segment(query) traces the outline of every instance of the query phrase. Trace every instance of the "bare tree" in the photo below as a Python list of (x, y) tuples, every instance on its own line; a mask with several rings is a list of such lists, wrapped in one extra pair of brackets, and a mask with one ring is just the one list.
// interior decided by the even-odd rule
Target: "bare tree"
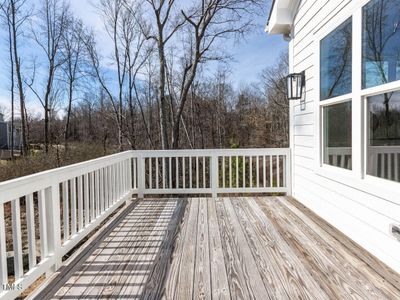
[(271, 146), (280, 147), (287, 147), (289, 139), (289, 102), (287, 98), (286, 87), (286, 77), (289, 69), (288, 56), (287, 52), (283, 52), (275, 65), (269, 67), (263, 70), (261, 74), (261, 82), (263, 93), (263, 95), (267, 101), (267, 110), (269, 121), (269, 134), (272, 144)]
[(251, 28), (252, 20), (249, 16), (249, 12), (254, 12), (254, 8), (260, 7), (260, 1), (256, 0), (244, 0), (240, 1), (234, 0), (212, 0), (210, 1), (202, 0), (187, 11), (181, 11), (182, 14), (188, 25), (186, 45), (186, 49), (184, 49), (183, 66), (182, 74), (179, 86), (179, 91), (178, 106), (173, 119), (172, 142), (173, 148), (178, 148), (179, 142), (180, 127), (182, 116), (188, 97), (190, 90), (199, 68), (199, 64), (215, 60), (219, 61), (225, 59), (226, 55), (218, 50), (216, 46), (219, 40), (224, 40), (235, 35), (242, 35)]
[(135, 110), (134, 112), (135, 101), (138, 104), (145, 129), (151, 147), (154, 148), (154, 146), (145, 116), (143, 107), (139, 93), (138, 82), (138, 77), (139, 73), (144, 67), (149, 58), (152, 53), (153, 48), (152, 44), (147, 43), (145, 36), (142, 33), (141, 28), (138, 22), (139, 18), (137, 16), (142, 14), (142, 10), (138, 4), (132, 3), (136, 6), (125, 7), (127, 8), (122, 15), (121, 25), (122, 33), (122, 45), (125, 51), (127, 58), (127, 68), (126, 68), (128, 80), (127, 85), (127, 99), (129, 110), (129, 116), (130, 122), (127, 122), (129, 130), (128, 131), (127, 138), (132, 148), (135, 149)]
[(14, 147), (14, 93), (15, 81), (14, 74), (16, 77), (19, 96), (21, 127), (22, 140), (21, 151), (23, 155), (28, 155), (27, 127), (25, 101), (25, 94), (23, 84), (23, 79), (21, 67), (22, 64), (19, 52), (19, 44), (25, 22), (27, 21), (30, 16), (29, 12), (26, 8), (26, 0), (6, 0), (2, 7), (7, 23), (9, 43), (9, 52), (11, 67), (11, 89), (12, 123), (12, 152)]
[(175, 9), (175, 0), (163, 1), (165, 0), (146, 0), (146, 3), (149, 5), (154, 22), (150, 21), (149, 24), (155, 24), (155, 26), (148, 26), (143, 20), (140, 22), (143, 33), (147, 39), (154, 39), (157, 45), (158, 61), (158, 89), (159, 113), (162, 149), (168, 149), (169, 147), (167, 116), (168, 99), (166, 97), (166, 51), (167, 44), (175, 34), (184, 24), (185, 20), (178, 15), (178, 18)]
[(32, 34), (35, 41), (44, 54), (47, 66), (46, 67), (45, 84), (44, 95), (41, 95), (39, 91), (34, 88), (34, 84), (35, 76), (33, 76), (29, 86), (44, 108), (44, 141), (46, 153), (49, 149), (50, 139), (50, 125), (51, 99), (53, 86), (57, 69), (64, 63), (60, 56), (63, 36), (67, 28), (69, 17), (69, 6), (64, 2), (60, 0), (44, 0), (41, 8), (39, 11), (39, 23), (34, 25), (40, 30), (33, 30)]
[(83, 41), (84, 35), (84, 27), (81, 21), (70, 16), (68, 21), (68, 25), (63, 33), (61, 54), (63, 63), (62, 68), (68, 90), (67, 93), (67, 111), (65, 124), (64, 137), (65, 145), (67, 149), (70, 133), (70, 121), (72, 110), (72, 105), (73, 103), (78, 80), (85, 76), (84, 69), (85, 62), (84, 59), (84, 45)]
[(14, 88), (15, 84), (14, 71), (15, 70), (14, 63), (13, 45), (12, 22), (12, 7), (10, 3), (6, 6), (1, 5), (1, 8), (4, 13), (5, 21), (8, 31), (8, 41), (7, 39), (9, 51), (10, 67), (10, 86), (11, 108), (11, 159), (14, 159), (14, 127), (15, 129), (14, 123), (15, 119), (14, 112), (15, 112), (14, 107)]
[(113, 105), (118, 128), (118, 133), (119, 149), (122, 150), (123, 146), (123, 128), (124, 124), (123, 109), (123, 97), (127, 66), (127, 55), (126, 48), (121, 47), (121, 41), (123, 38), (123, 28), (127, 19), (124, 15), (128, 13), (125, 8), (123, 0), (101, 0), (98, 8), (103, 18), (106, 30), (113, 43), (113, 53), (112, 58), (117, 69), (117, 94), (118, 94), (114, 102), (114, 97), (109, 97)]

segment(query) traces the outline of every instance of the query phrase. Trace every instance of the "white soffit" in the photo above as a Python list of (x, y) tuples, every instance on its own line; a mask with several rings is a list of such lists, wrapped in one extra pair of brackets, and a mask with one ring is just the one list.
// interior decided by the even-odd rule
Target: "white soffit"
[(298, 7), (300, 0), (275, 0), (272, 5), (271, 11), (266, 29), (264, 30), (270, 34), (289, 34), (291, 30), (294, 16)]

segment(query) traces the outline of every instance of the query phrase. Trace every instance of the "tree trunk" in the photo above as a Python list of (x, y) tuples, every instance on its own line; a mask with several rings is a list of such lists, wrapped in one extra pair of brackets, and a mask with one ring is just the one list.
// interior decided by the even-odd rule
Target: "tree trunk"
[(9, 43), (9, 49), (10, 67), (11, 85), (10, 89), (11, 97), (11, 139), (10, 143), (11, 149), (11, 158), (13, 161), (14, 157), (14, 60), (12, 46), (13, 42), (12, 38), (11, 21), (9, 17), (8, 18), (8, 31), (9, 37), (8, 35)]
[(72, 110), (73, 89), (73, 83), (71, 80), (69, 83), (68, 106), (66, 119), (66, 123), (64, 136), (65, 142), (65, 148), (67, 151), (68, 147), (69, 132), (70, 122), (70, 118)]
[(18, 86), (20, 102), (21, 127), (22, 135), (22, 139), (21, 152), (24, 156), (28, 154), (28, 146), (26, 129), (27, 127), (26, 121), (25, 104), (25, 97), (23, 88), (21, 71), (20, 62), (18, 54), (17, 36), (16, 11), (14, 0), (11, 1), (12, 17), (12, 24), (13, 40), (14, 60)]
[[(162, 150), (169, 149), (168, 135), (167, 118), (166, 120), (167, 112), (165, 92), (165, 80), (166, 82), (165, 73), (165, 58), (164, 47), (163, 42), (159, 42), (158, 48), (159, 56), (159, 77), (158, 96), (160, 103), (160, 112), (159, 110), (160, 118), (160, 126), (161, 134)], [(160, 40), (162, 41), (162, 36)]]

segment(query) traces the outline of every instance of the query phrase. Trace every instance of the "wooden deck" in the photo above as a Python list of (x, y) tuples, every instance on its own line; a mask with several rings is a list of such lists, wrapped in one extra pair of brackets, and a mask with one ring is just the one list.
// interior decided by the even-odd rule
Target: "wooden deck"
[(143, 200), (129, 206), (93, 241), (53, 278), (49, 285), (37, 295), (36, 299), (96, 299), (100, 298), (119, 299), (320, 299), (400, 299), (400, 276), (392, 271), (362, 249), (292, 199), (284, 197), (258, 197), (252, 198), (224, 198), (216, 199), (207, 198), (155, 200)]

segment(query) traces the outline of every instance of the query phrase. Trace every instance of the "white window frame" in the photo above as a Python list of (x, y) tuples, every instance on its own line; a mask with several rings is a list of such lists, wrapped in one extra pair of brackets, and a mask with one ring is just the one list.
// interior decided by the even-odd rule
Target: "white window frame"
[(350, 93), (327, 99), (321, 101), (320, 90), (320, 50), (321, 41), (347, 20), (352, 17), (352, 67), (354, 62), (354, 19), (352, 11), (342, 10), (342, 12), (337, 15), (326, 24), (316, 37), (314, 44), (314, 49), (316, 49), (315, 62), (315, 83), (316, 87), (314, 96), (315, 102), (315, 125), (316, 147), (316, 158), (315, 170), (318, 174), (329, 177), (336, 180), (343, 179), (343, 177), (352, 177), (352, 173), (354, 172), (354, 128), (352, 132), (352, 168), (351, 170), (330, 165), (324, 163), (324, 124), (323, 111), (324, 107), (349, 101), (352, 103), (352, 129), (354, 122), (354, 69), (352, 68), (352, 89)]
[[(316, 150), (315, 157), (316, 157), (314, 169), (316, 174), (335, 181), (367, 192), (394, 202), (400, 205), (400, 184), (396, 182), (366, 174), (367, 172), (368, 125), (367, 98), (387, 92), (400, 91), (400, 80), (365, 89), (362, 88), (362, 32), (363, 28), (362, 11), (363, 7), (372, 0), (362, 0), (355, 3), (351, 2), (346, 9), (342, 10), (322, 26), (321, 32), (315, 33), (315, 38), (313, 45), (316, 52), (314, 64), (315, 68), (314, 72), (315, 84), (316, 88), (313, 97), (315, 100), (314, 113), (315, 111), (315, 136)], [(350, 17), (352, 18), (352, 91), (348, 94), (324, 100), (320, 100), (320, 41), (333, 31)], [(323, 108), (329, 105), (345, 102), (350, 99), (352, 106), (352, 170), (342, 168), (329, 165), (323, 163), (324, 140), (323, 133), (324, 131)]]

